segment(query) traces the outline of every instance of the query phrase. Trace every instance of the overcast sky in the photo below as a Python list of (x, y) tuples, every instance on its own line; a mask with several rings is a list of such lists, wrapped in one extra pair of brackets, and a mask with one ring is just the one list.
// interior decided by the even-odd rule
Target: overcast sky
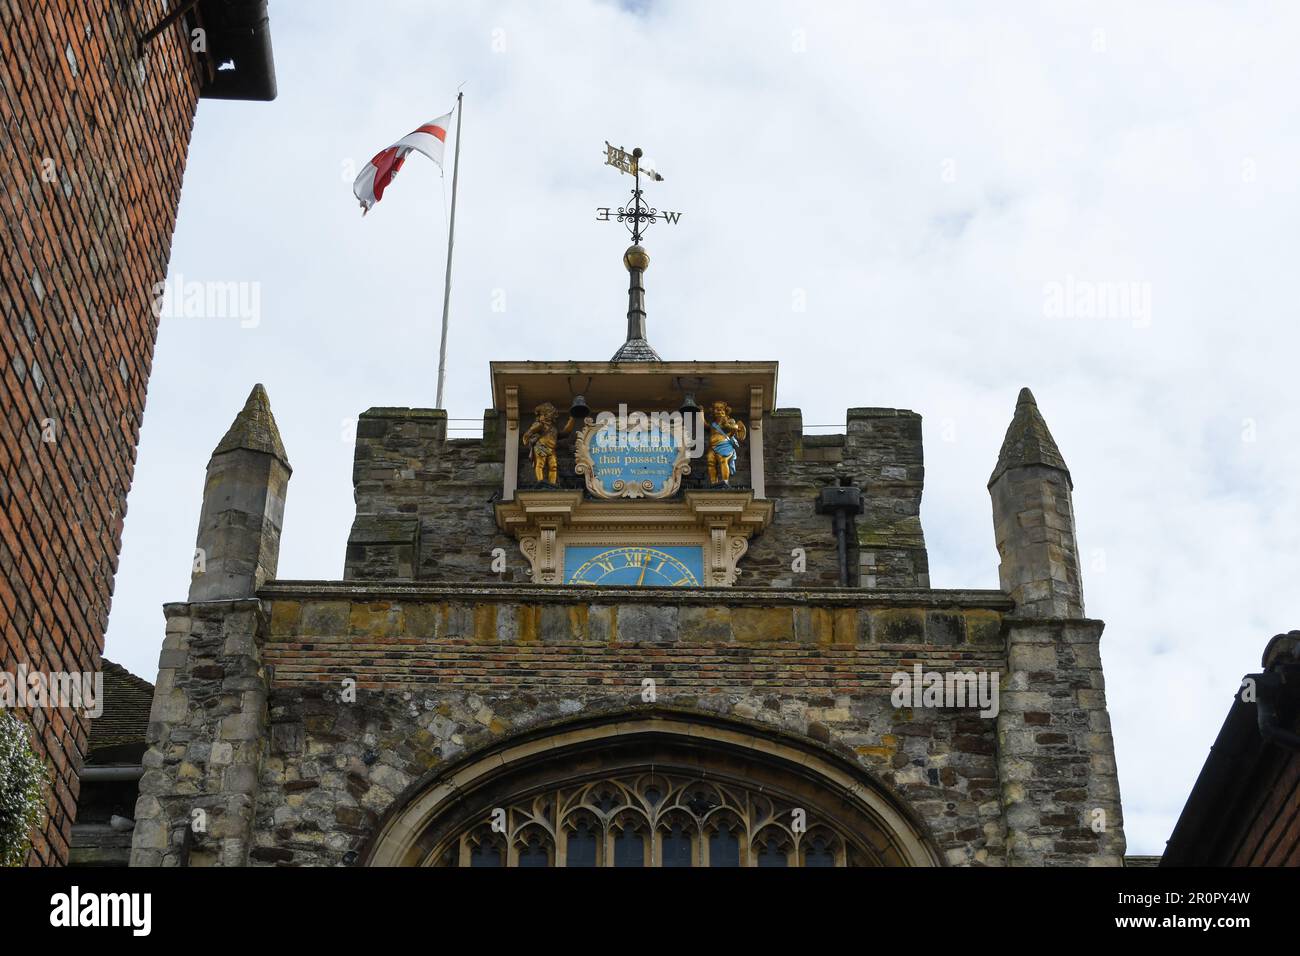
[(1234, 3), (796, 4), (686, 0), (444, 3), (271, 1), (278, 99), (270, 104), (203, 101), (198, 109), (172, 254), (170, 281), (245, 282), (258, 294), (256, 317), (167, 315), (161, 322), (105, 655), (152, 681), (163, 633), (162, 603), (185, 599), (207, 459), (256, 381), (266, 384), (292, 466), (279, 576), (340, 579), (353, 508), (350, 471), (356, 414), (371, 406), (433, 407), (451, 173), (415, 155), (364, 221), (349, 188), (358, 166), (418, 124), (449, 110), (463, 82), (465, 107), (446, 405), (451, 416), (479, 419), (490, 402), (489, 360), (608, 359), (624, 337), (626, 232), (593, 213), (624, 198), (631, 181), (603, 165), (603, 142), (641, 147), (666, 178), (649, 197), (683, 218), (649, 231), (648, 338), (666, 359), (780, 360), (779, 406), (802, 408), (807, 424), (843, 424), (847, 406), (900, 406), (924, 415), (927, 482), (922, 512), (935, 588), (998, 586), (987, 481), (1021, 386), (1030, 386), (1073, 474), (1087, 613), (1107, 622), (1102, 644), (1130, 853), (1160, 853), (1244, 674), (1256, 670), (1267, 638), (1298, 624), (1300, 429), (1296, 416), (1297, 293), (1294, 268), (1300, 160), (1296, 6)]

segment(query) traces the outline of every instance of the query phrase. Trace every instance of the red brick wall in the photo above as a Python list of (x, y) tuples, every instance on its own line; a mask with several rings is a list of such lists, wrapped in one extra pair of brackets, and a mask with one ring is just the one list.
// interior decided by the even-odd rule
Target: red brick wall
[(1243, 808), (1244, 827), (1230, 858), (1229, 866), (1300, 866), (1300, 754), (1276, 746), (1269, 749), (1278, 759), (1269, 761), (1258, 772), (1249, 792), (1251, 799)]
[[(0, 339), (3, 345), (0, 434), (0, 667), (83, 672), (99, 668), (157, 325), (151, 309), (153, 285), (165, 277), (199, 85), (179, 26), (152, 41), (140, 69), (135, 40), (165, 14), (166, 0), (0, 0), (0, 176), (0, 230), (5, 250), (0, 265)], [(71, 710), (28, 713), (56, 776), (45, 831), (36, 837), (30, 863), (65, 863), (88, 722)], [(51, 420), (55, 441), (43, 441), (43, 422)]]

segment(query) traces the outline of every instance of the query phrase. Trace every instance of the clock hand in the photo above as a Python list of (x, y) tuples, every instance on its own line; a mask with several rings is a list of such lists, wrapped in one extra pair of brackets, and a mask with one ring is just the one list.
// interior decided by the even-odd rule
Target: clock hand
[(643, 564), (641, 573), (636, 586), (641, 586), (643, 582), (647, 568), (648, 568), (648, 564)]

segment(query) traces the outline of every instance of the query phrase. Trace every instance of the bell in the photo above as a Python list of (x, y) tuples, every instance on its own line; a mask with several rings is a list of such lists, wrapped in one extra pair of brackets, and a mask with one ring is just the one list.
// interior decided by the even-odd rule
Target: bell
[(592, 411), (586, 403), (584, 396), (578, 395), (573, 400), (569, 413), (570, 417), (578, 423), (583, 423), (587, 418), (591, 416)]
[(701, 408), (697, 403), (695, 396), (693, 392), (686, 392), (683, 403), (679, 410), (684, 419), (691, 415), (700, 413)]

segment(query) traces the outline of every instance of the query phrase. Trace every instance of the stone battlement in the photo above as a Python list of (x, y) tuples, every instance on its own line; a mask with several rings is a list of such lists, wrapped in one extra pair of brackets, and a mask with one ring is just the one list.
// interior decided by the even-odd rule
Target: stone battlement
[[(505, 414), (492, 409), (485, 410), (483, 438), (448, 438), (446, 412), (432, 409), (371, 408), (358, 421), (353, 477), (357, 514), (348, 542), (344, 579), (479, 583), (529, 580), (515, 541), (497, 528), (490, 505), (499, 499), (505, 465)], [(815, 513), (819, 489), (847, 478), (864, 490), (865, 513), (854, 519), (848, 542), (852, 582), (862, 588), (927, 587), (928, 561), (919, 512), (924, 479), (921, 417), (913, 411), (884, 408), (852, 408), (847, 411), (845, 433), (837, 435), (804, 434), (800, 409), (780, 409), (764, 414), (766, 495), (779, 503), (772, 526), (754, 539), (743, 561), (737, 587), (834, 586), (838, 581), (838, 554), (829, 516)], [(572, 471), (572, 435), (561, 440), (560, 485), (579, 488), (581, 481)], [(505, 578), (490, 571), (491, 551), (501, 547), (510, 558)], [(747, 488), (750, 478), (749, 455), (741, 453), (735, 486)], [(794, 550), (803, 552), (805, 570), (794, 571)], [(520, 487), (526, 487), (528, 462), (520, 461)], [(703, 463), (695, 463), (695, 484), (703, 480)]]

